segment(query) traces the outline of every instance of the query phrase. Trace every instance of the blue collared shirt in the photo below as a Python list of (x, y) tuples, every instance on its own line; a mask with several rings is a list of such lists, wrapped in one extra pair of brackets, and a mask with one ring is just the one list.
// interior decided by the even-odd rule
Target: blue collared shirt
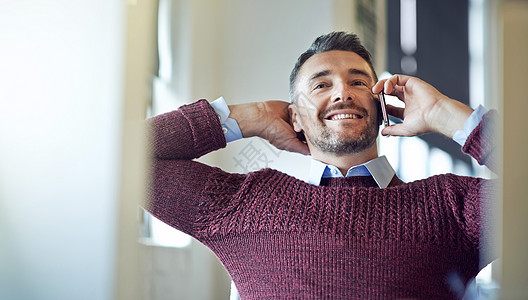
[[(356, 166), (350, 168), (345, 176), (343, 176), (338, 168), (313, 159), (311, 161), (310, 171), (308, 175), (307, 182), (314, 185), (320, 185), (322, 178), (360, 176), (372, 176), (380, 188), (386, 188), (396, 173), (385, 156), (380, 156), (363, 164)], [(226, 138), (226, 142), (234, 141), (242, 138), (242, 134), (236, 121), (229, 117), (230, 111), (223, 97), (221, 97), (211, 103), (212, 106), (218, 115)], [(479, 105), (464, 124), (464, 129), (455, 132), (453, 139), (463, 147), (469, 135), (481, 121), (483, 116), (488, 110)]]
[(345, 176), (343, 176), (340, 170), (336, 167), (332, 165), (328, 165), (312, 158), (308, 179), (307, 182), (314, 185), (320, 185), (321, 179), (324, 178), (345, 177), (358, 176), (372, 176), (380, 188), (384, 188), (387, 187), (395, 174), (395, 172), (385, 156), (381, 156), (360, 165), (351, 167)]

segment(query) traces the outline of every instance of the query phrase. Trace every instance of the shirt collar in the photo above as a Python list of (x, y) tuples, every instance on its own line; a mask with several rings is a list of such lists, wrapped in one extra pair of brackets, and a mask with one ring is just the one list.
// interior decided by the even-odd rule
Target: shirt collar
[[(389, 184), (396, 173), (385, 156), (380, 156), (361, 165), (351, 167), (347, 172), (346, 177), (355, 176), (372, 176), (380, 188), (386, 188)], [(310, 170), (307, 182), (319, 186), (322, 178), (333, 177), (344, 177), (336, 166), (328, 165), (312, 158), (311, 163)]]

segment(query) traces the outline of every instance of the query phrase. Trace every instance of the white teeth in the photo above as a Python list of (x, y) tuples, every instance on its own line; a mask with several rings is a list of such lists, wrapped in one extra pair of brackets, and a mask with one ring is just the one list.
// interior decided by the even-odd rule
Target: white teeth
[(331, 117), (331, 120), (351, 119), (358, 119), (362, 118), (362, 116), (355, 114), (336, 114)]

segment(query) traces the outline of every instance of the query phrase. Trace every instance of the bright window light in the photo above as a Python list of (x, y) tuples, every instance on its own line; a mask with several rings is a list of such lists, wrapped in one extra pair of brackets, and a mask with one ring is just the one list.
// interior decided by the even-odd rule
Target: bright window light
[(405, 138), (401, 139), (401, 166), (406, 166), (400, 169), (400, 174), (403, 181), (409, 182), (427, 177), (429, 166), (429, 147), (426, 142), (416, 137), (411, 138)]
[(170, 247), (183, 248), (188, 246), (191, 244), (192, 238), (188, 235), (164, 223), (160, 220), (151, 215), (150, 216), (150, 237), (145, 239), (144, 238), (145, 243), (154, 245), (159, 246)]
[(438, 148), (431, 148), (430, 153), (429, 151), (429, 156), (431, 163), (430, 165), (429, 176), (433, 175), (444, 174), (453, 172), (453, 160), (450, 154)]

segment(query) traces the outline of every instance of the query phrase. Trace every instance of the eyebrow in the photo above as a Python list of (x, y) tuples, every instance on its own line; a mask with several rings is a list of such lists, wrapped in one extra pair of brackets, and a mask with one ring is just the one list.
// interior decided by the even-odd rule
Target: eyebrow
[(313, 75), (310, 77), (310, 81), (312, 81), (318, 78), (326, 76), (331, 74), (332, 72), (329, 70), (324, 70), (319, 72), (318, 72)]
[(360, 75), (366, 77), (370, 79), (373, 79), (371, 75), (365, 71), (360, 69), (349, 69), (348, 72), (351, 75)]
[[(348, 74), (353, 75), (358, 75), (366, 77), (370, 79), (373, 79), (372, 76), (363, 70), (359, 69), (352, 68), (348, 70)], [(330, 75), (332, 74), (332, 71), (328, 70), (325, 70), (318, 72), (311, 76), (309, 81), (312, 81), (318, 78)]]

